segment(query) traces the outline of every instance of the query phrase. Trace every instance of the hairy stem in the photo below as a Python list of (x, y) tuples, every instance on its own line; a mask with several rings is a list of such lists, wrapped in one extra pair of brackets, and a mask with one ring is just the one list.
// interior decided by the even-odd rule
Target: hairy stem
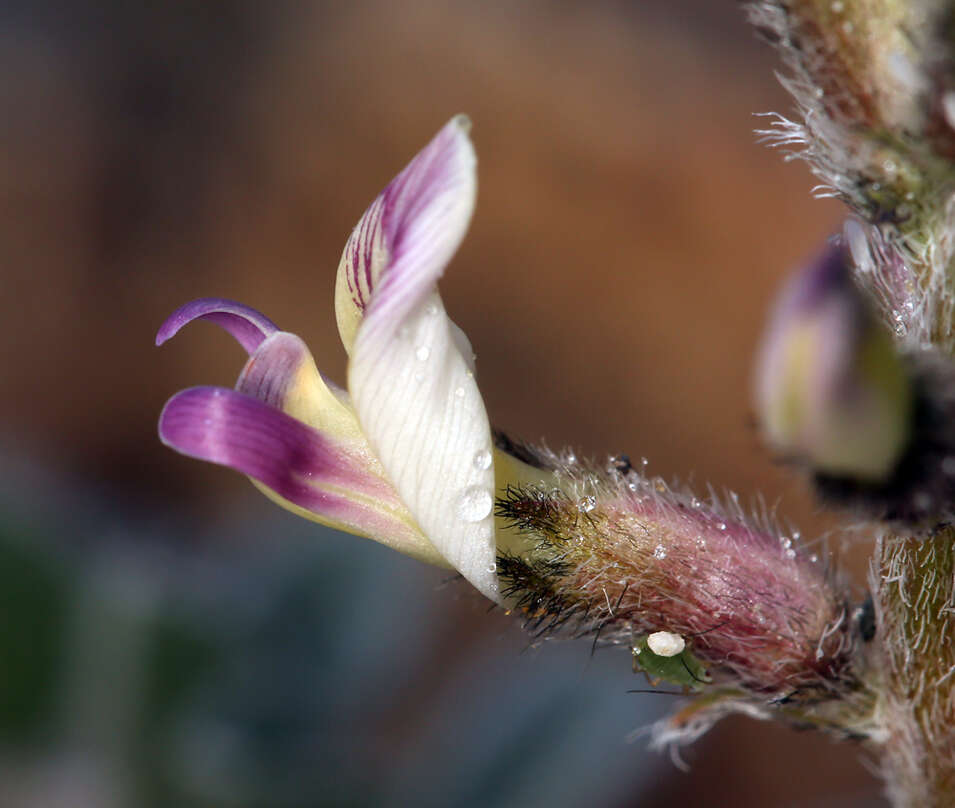
[(881, 657), (883, 723), (888, 734), (884, 746), (884, 767), (889, 796), (895, 806), (927, 808), (955, 805), (955, 660), (955, 528), (944, 527), (928, 538), (913, 538), (886, 533), (879, 540), (872, 579)]

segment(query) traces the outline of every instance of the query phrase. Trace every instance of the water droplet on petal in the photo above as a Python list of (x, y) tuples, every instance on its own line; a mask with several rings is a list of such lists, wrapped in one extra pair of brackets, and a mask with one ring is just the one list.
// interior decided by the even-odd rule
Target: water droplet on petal
[(420, 361), (425, 361), (429, 358), (431, 351), (430, 347), (426, 345), (421, 345), (416, 349), (415, 354), (416, 358)]
[(464, 490), (458, 504), (458, 513), (461, 518), (469, 522), (478, 522), (490, 514), (493, 502), (490, 492), (482, 486), (472, 486)]
[(482, 449), (476, 453), (473, 459), (473, 463), (474, 467), (480, 470), (485, 470), (491, 467), (492, 460), (492, 456), (490, 452)]
[(719, 530), (724, 531), (728, 528), (725, 522), (719, 522), (717, 526)]
[(463, 387), (457, 387), (454, 392), (455, 397), (459, 398), (463, 398), (465, 395), (465, 391)]
[(434, 303), (430, 303), (426, 308), (426, 312), (429, 316), (433, 316), (438, 314), (438, 306)]
[(661, 560), (665, 559), (667, 554), (666, 548), (662, 544), (658, 544), (654, 550), (653, 555), (656, 559)]
[(589, 513), (596, 508), (596, 498), (593, 496), (582, 497), (578, 502), (578, 510), (583, 513)]

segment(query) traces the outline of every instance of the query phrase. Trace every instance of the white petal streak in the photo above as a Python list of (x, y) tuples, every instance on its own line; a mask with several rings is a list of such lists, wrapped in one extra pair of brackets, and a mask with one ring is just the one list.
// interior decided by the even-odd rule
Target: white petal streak
[(470, 349), (447, 317), (435, 285), (463, 237), (471, 217), (476, 189), (474, 152), (467, 135), (467, 119), (453, 119), (382, 194), (381, 230), (389, 259), (378, 278), (354, 342), (349, 368), (349, 387), (363, 430), (404, 502), (439, 552), (485, 595), (498, 602), (493, 516), (494, 468), (482, 468), (475, 458), (493, 450), (487, 415), (474, 378)]
[(350, 384), (363, 428), (398, 493), (438, 551), (478, 589), (492, 600), (499, 601), (495, 561), (493, 510), (494, 469), (481, 462), (492, 449), (488, 419), (474, 377), (455, 342), (439, 296), (435, 291), (414, 309), (398, 335), (388, 341), (366, 341), (360, 331), (350, 370)]

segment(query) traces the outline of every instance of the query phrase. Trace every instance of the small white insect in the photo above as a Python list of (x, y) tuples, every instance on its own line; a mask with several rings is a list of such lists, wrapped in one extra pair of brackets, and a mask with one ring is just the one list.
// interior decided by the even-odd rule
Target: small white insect
[(665, 657), (672, 657), (682, 653), (685, 648), (685, 642), (682, 636), (678, 634), (665, 631), (659, 631), (650, 634), (647, 638), (647, 645), (654, 654)]

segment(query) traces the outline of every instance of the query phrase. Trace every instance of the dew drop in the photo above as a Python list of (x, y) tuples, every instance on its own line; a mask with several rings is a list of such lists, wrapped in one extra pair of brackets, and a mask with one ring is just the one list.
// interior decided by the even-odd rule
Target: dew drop
[(654, 550), (653, 553), (654, 558), (661, 560), (665, 559), (667, 555), (666, 548), (662, 544), (658, 544)]
[(698, 498), (694, 496), (691, 501), (691, 505), (694, 509), (698, 509), (702, 507), (702, 502)]
[(455, 397), (459, 398), (463, 398), (465, 395), (465, 391), (463, 387), (457, 387), (454, 392)]
[(809, 561), (812, 563), (817, 563), (818, 561), (818, 556), (819, 555), (813, 554), (809, 557)]
[(483, 486), (472, 486), (464, 490), (458, 504), (458, 514), (464, 520), (470, 522), (478, 522), (490, 514), (493, 502), (491, 495)]
[(426, 308), (426, 313), (430, 316), (434, 316), (438, 314), (438, 308), (436, 304), (430, 303)]
[(796, 551), (793, 549), (788, 549), (786, 552), (786, 557), (789, 559), (793, 559), (796, 555)]
[(482, 449), (476, 453), (472, 461), (475, 468), (482, 470), (490, 468), (492, 461), (492, 456), (490, 452)]
[(415, 354), (416, 358), (420, 361), (426, 361), (430, 356), (431, 350), (429, 346), (425, 345), (421, 345), (416, 349)]
[(596, 498), (593, 496), (582, 497), (578, 502), (578, 510), (583, 513), (589, 513), (596, 508)]
[(487, 571), (490, 573), (496, 573), (497, 571), (497, 565), (496, 563), (492, 563), (487, 567)]
[(724, 531), (728, 528), (725, 522), (719, 522), (717, 526), (720, 531)]
[(789, 549), (792, 545), (792, 539), (788, 537), (780, 537), (780, 543), (784, 549)]

